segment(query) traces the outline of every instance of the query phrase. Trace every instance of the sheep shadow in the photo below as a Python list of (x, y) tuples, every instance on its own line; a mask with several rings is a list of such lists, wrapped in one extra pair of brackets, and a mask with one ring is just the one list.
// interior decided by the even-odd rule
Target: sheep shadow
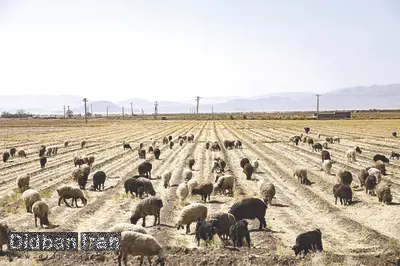
[(224, 246), (224, 249), (226, 249), (230, 251), (233, 251), (238, 252), (241, 250), (239, 248), (231, 246)]
[(59, 227), (61, 225), (51, 224), (46, 227), (44, 228), (47, 229), (54, 229)]
[(109, 186), (111, 187), (107, 187), (101, 190), (95, 190), (94, 188), (90, 188), (86, 190), (88, 191), (95, 192), (104, 192), (113, 188), (115, 187), (113, 186)]
[(256, 228), (252, 228), (254, 229), (249, 229), (250, 234), (252, 232), (263, 232), (278, 233), (285, 233), (283, 232), (275, 231), (271, 229), (267, 228), (261, 228), (263, 229)]
[(289, 207), (289, 205), (286, 205), (277, 203), (273, 204), (272, 203), (269, 205), (276, 207)]
[(170, 225), (161, 223), (157, 226), (164, 227), (174, 229), (175, 228), (176, 230), (175, 226)]
[(266, 172), (260, 171), (259, 172), (255, 172), (255, 174), (261, 174), (259, 175), (266, 174)]
[(222, 204), (226, 203), (218, 200), (210, 200), (212, 201), (208, 201), (208, 203), (213, 204)]
[(400, 206), (400, 203), (396, 202), (392, 202), (386, 205)]

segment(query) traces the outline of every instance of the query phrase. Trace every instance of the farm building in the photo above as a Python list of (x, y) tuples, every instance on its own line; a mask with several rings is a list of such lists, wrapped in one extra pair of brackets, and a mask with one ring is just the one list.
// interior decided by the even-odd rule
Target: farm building
[[(351, 112), (331, 112), (327, 113), (319, 113), (319, 119), (350, 119), (351, 117)], [(316, 119), (318, 114), (314, 113), (313, 116), (314, 119)]]

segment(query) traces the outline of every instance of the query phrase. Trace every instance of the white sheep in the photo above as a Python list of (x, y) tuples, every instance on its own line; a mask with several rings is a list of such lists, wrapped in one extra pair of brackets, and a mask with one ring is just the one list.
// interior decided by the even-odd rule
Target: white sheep
[(142, 226), (134, 224), (128, 223), (117, 223), (108, 229), (108, 232), (119, 232), (128, 231), (132, 231), (144, 234), (147, 234), (147, 231)]
[(328, 159), (327, 159), (323, 161), (322, 164), (322, 170), (324, 170), (326, 174), (331, 174), (331, 170), (333, 162), (332, 160)]
[(163, 181), (164, 188), (170, 187), (168, 186), (171, 184), (169, 184), (172, 174), (170, 171), (164, 171), (161, 176)]
[(26, 206), (27, 212), (32, 213), (32, 206), (36, 201), (40, 201), (41, 199), (40, 193), (37, 191), (33, 189), (27, 189), (22, 193), (22, 197), (24, 202)]
[(382, 178), (382, 174), (380, 170), (376, 168), (372, 167), (373, 168), (368, 169), (368, 172), (369, 176), (374, 176), (376, 179), (376, 184), (379, 184)]
[(191, 170), (189, 169), (184, 169), (182, 173), (183, 181), (189, 181), (193, 176), (193, 174)]
[(59, 197), (58, 205), (59, 207), (62, 199), (66, 205), (66, 206), (70, 207), (71, 206), (67, 203), (66, 199), (71, 199), (72, 197), (72, 206), (74, 206), (74, 201), (77, 208), (78, 207), (77, 200), (77, 199), (81, 199), (82, 203), (82, 204), (86, 205), (87, 204), (87, 200), (84, 195), (82, 190), (79, 187), (75, 186), (66, 185), (62, 185), (56, 189), (57, 193)]
[(192, 193), (193, 188), (197, 187), (199, 184), (196, 179), (190, 179), (187, 183), (188, 189), (190, 194), (191, 193)]
[(255, 173), (257, 173), (257, 170), (259, 166), (259, 161), (258, 160), (260, 159), (256, 159), (255, 161), (254, 159), (252, 166), (253, 164), (254, 172)]
[(361, 150), (358, 146), (354, 146), (356, 147), (351, 148), (346, 151), (346, 154), (348, 162), (356, 162), (356, 153), (357, 153), (361, 154)]
[(187, 183), (184, 182), (179, 184), (177, 190), (176, 189), (176, 194), (179, 199), (179, 200), (184, 201), (187, 197), (189, 194), (189, 189)]
[(228, 175), (230, 174), (226, 175), (218, 177), (218, 178), (214, 185), (214, 191), (217, 192), (221, 192), (225, 195), (226, 195), (226, 191), (227, 189), (232, 196), (233, 194), (233, 188), (235, 184), (235, 179), (233, 175)]
[(38, 201), (36, 201), (32, 206), (32, 211), (34, 215), (35, 223), (36, 228), (37, 226), (37, 218), (41, 219), (40, 220), (40, 226), (43, 227), (43, 225), (49, 226), (48, 214), (49, 216), (49, 207), (47, 203), (41, 200)]
[(29, 188), (30, 177), (29, 175), (26, 175), (22, 176), (18, 176), (16, 181), (18, 189), (19, 189), (21, 193), (23, 192)]
[(4, 221), (0, 221), (0, 252), (2, 252), (2, 247), (3, 245), (8, 243), (8, 239), (7, 234), (8, 232), (9, 234), (10, 230), (6, 222)]
[(324, 141), (326, 142), (323, 142), (322, 146), (324, 149), (328, 149), (329, 147), (328, 142)]
[(204, 204), (198, 203), (191, 203), (183, 208), (178, 218), (178, 220), (175, 226), (177, 230), (182, 229), (184, 229), (184, 225), (186, 225), (186, 233), (187, 235), (190, 231), (190, 224), (193, 223), (197, 222), (198, 218), (206, 219), (208, 210), (206, 206)]
[(264, 181), (265, 182), (261, 182), (257, 185), (259, 185), (259, 192), (261, 197), (264, 201), (267, 204), (271, 204), (272, 200), (275, 195), (275, 187), (272, 183), (268, 183)]
[(144, 187), (144, 191), (145, 191), (147, 195), (155, 196), (156, 194), (156, 192), (152, 183), (151, 180), (148, 179), (144, 177), (140, 177), (136, 179), (138, 181), (142, 183), (143, 183)]
[(144, 234), (136, 232), (130, 231), (125, 231), (121, 233), (120, 252), (118, 256), (118, 264), (121, 265), (121, 259), (123, 259), (124, 265), (127, 266), (127, 261), (128, 255), (137, 256), (141, 256), (140, 261), (140, 265), (143, 265), (143, 260), (145, 256), (148, 257), (149, 265), (151, 265), (151, 257), (157, 255), (158, 257), (156, 264), (165, 265), (165, 254), (163, 249), (156, 239), (152, 236), (148, 234)]

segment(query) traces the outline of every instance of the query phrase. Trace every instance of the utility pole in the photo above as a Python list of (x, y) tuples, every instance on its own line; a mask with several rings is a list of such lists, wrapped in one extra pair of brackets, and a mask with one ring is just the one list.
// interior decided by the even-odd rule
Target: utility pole
[(91, 116), (93, 116), (93, 107), (91, 103), (90, 107), (91, 105)]
[(106, 108), (106, 115), (108, 118), (108, 105)]
[(64, 120), (66, 117), (66, 109), (64, 104), (63, 108), (64, 114)]
[(87, 123), (87, 100), (88, 102), (87, 98), (84, 98), (83, 101), (84, 101), (84, 105), (85, 117), (85, 123)]
[(202, 98), (200, 96), (196, 96), (196, 99), (195, 100), (197, 101), (196, 110), (196, 114), (198, 114), (199, 108), (199, 100)]
[(131, 114), (133, 117), (133, 105), (134, 104), (130, 103), (131, 109)]
[(154, 112), (155, 116), (158, 115), (158, 106), (159, 104), (157, 100), (154, 105), (155, 107), (155, 114)]
[(214, 119), (213, 106), (212, 107), (212, 121)]
[(122, 107), (122, 117), (124, 117), (124, 107)]
[(317, 100), (317, 120), (319, 120), (319, 99), (321, 95), (320, 94), (316, 94)]

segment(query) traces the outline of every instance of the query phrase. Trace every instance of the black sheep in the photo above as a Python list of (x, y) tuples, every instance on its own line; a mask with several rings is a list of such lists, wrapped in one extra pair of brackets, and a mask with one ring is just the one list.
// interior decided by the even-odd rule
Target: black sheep
[(373, 159), (375, 162), (379, 160), (385, 163), (389, 163), (389, 159), (385, 156), (380, 154), (377, 154), (373, 156)]
[(146, 151), (144, 149), (140, 149), (138, 153), (139, 153), (139, 158), (144, 159), (146, 158)]
[(172, 137), (171, 134), (168, 138), (169, 141), (172, 141)]
[(132, 150), (131, 146), (129, 145), (131, 144), (125, 143), (123, 144), (123, 148), (124, 150), (128, 149)]
[(244, 167), (247, 163), (251, 163), (250, 162), (248, 158), (242, 158), (240, 162), (240, 163), (241, 168), (245, 168)]
[(322, 162), (324, 162), (324, 160), (331, 160), (331, 156), (329, 152), (330, 151), (324, 150), (322, 150), (321, 155)]
[(10, 153), (11, 157), (15, 157), (14, 156), (16, 152), (16, 148), (15, 147), (11, 147), (13, 148), (10, 148)]
[(133, 193), (137, 194), (136, 195), (136, 197), (142, 197), (144, 192), (144, 186), (143, 182), (134, 177), (129, 177), (129, 178), (125, 180), (124, 185), (125, 191), (127, 195), (129, 191), (131, 195), (134, 196)]
[(210, 144), (207, 140), (206, 145), (206, 149), (208, 150), (210, 148)]
[(304, 129), (306, 134), (308, 134), (310, 132), (310, 128), (309, 127), (305, 127)]
[(188, 142), (194, 142), (194, 135), (192, 134), (188, 136), (187, 139)]
[(234, 216), (237, 221), (239, 220), (246, 219), (258, 219), (260, 223), (259, 227), (260, 231), (264, 226), (265, 229), (266, 225), (266, 222), (265, 217), (266, 213), (267, 205), (265, 202), (260, 199), (256, 198), (245, 198), (240, 201), (233, 204), (230, 208), (229, 213), (230, 213)]
[(240, 148), (241, 150), (242, 146), (242, 142), (240, 140), (236, 140), (235, 144), (235, 148)]
[(139, 176), (140, 175), (144, 175), (148, 178), (152, 178), (151, 177), (152, 164), (149, 162), (145, 162), (141, 163), (138, 167)]
[(311, 181), (306, 177), (300, 177), (300, 183), (306, 185), (310, 186), (311, 185)]
[(221, 151), (221, 149), (220, 145), (216, 142), (214, 142), (211, 146), (211, 150), (214, 151)]
[(304, 253), (304, 257), (309, 251), (310, 250), (316, 250), (321, 251), (323, 250), (322, 241), (322, 235), (321, 230), (317, 229), (316, 230), (310, 231), (303, 233), (299, 234), (296, 239), (296, 244), (292, 248), (292, 249), (295, 253), (296, 256), (303, 251)]
[(82, 173), (80, 173), (78, 177), (78, 181), (77, 181), (80, 188), (80, 189), (84, 190), (86, 189), (86, 185), (88, 180), (88, 174)]
[(218, 163), (219, 169), (220, 167), (220, 172), (224, 172), (225, 171), (226, 163), (223, 159), (219, 159)]
[(250, 238), (250, 234), (248, 228), (248, 222), (243, 219), (238, 221), (233, 225), (229, 228), (230, 237), (232, 240), (234, 247), (242, 247), (243, 245), (243, 239), (245, 236), (247, 244), (249, 249), (250, 247), (250, 242), (251, 242)]
[(174, 142), (170, 141), (169, 144), (169, 148), (172, 149), (174, 145)]
[(164, 146), (166, 144), (168, 144), (168, 142), (169, 142), (167, 137), (165, 137), (163, 138), (163, 142)]
[(367, 195), (369, 191), (370, 196), (371, 195), (375, 195), (375, 190), (377, 183), (376, 177), (374, 176), (368, 176), (365, 181), (366, 193)]
[(390, 158), (391, 159), (395, 159), (393, 158), (399, 159), (400, 158), (400, 154), (398, 153), (396, 153), (392, 151)]
[(297, 146), (298, 146), (298, 144), (301, 139), (299, 136), (296, 136), (292, 138), (293, 143)]
[(193, 158), (189, 158), (187, 162), (188, 164), (189, 169), (192, 170), (194, 170), (192, 168), (195, 163), (195, 159)]
[(350, 186), (353, 180), (353, 178), (351, 172), (350, 172), (346, 170), (344, 171), (339, 172), (339, 176), (340, 180), (343, 184), (348, 185)]
[(10, 156), (10, 154), (7, 150), (5, 153), (4, 151), (2, 158), (3, 156), (3, 162), (7, 162)]
[(202, 201), (206, 202), (208, 196), (208, 200), (210, 201), (210, 195), (212, 194), (213, 190), (213, 184), (210, 182), (206, 182), (208, 183), (202, 183), (197, 186), (193, 188), (191, 194), (194, 195), (201, 195), (202, 199)]
[(245, 173), (246, 177), (247, 180), (251, 180), (251, 177), (254, 172), (254, 167), (249, 163), (247, 163), (243, 168), (243, 173)]
[(316, 143), (312, 145), (312, 147), (313, 151), (322, 151), (322, 145), (320, 143)]
[(92, 186), (94, 190), (98, 190), (101, 191), (101, 185), (104, 191), (104, 185), (106, 177), (106, 174), (102, 171), (97, 171), (93, 176), (93, 186)]
[(392, 132), (392, 136), (395, 137), (397, 137), (397, 132)]
[(349, 186), (342, 183), (338, 183), (340, 184), (335, 184), (333, 187), (333, 193), (335, 200), (335, 204), (337, 204), (337, 198), (339, 198), (342, 205), (348, 205), (352, 204), (352, 191), (350, 187)]
[(40, 164), (41, 168), (44, 168), (47, 162), (47, 158), (44, 156), (42, 156), (39, 161), (40, 161)]
[(153, 152), (155, 157), (155, 159), (157, 159), (158, 161), (161, 152), (159, 148), (155, 148)]
[(200, 246), (200, 241), (201, 239), (205, 241), (206, 246), (208, 246), (208, 243), (213, 237), (216, 233), (216, 229), (219, 228), (219, 221), (217, 220), (212, 220), (209, 222), (199, 217), (197, 221), (195, 233), (195, 236), (198, 243), (198, 246)]
[(46, 147), (43, 145), (42, 145), (39, 150), (39, 157), (40, 157), (44, 156), (46, 151)]
[(152, 146), (149, 146), (148, 151), (148, 153), (153, 153), (154, 150)]

